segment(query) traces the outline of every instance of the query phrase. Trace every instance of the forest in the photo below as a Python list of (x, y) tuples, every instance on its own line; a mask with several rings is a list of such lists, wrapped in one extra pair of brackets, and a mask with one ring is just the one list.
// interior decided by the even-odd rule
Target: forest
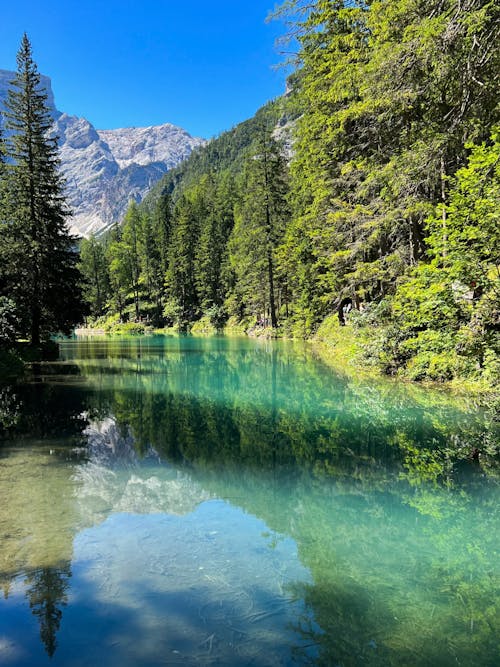
[[(50, 119), (38, 93), (28, 141), (23, 124), (27, 80), (35, 91), (37, 73), (26, 37), (20, 52), (18, 89), (10, 94), (0, 161), (2, 245), (0, 271), (0, 314), (3, 345), (21, 336), (36, 344), (55, 332), (69, 332), (76, 323), (128, 333), (173, 327), (180, 332), (238, 330), (260, 335), (311, 338), (323, 331), (334, 340), (348, 333), (358, 341), (363, 359), (388, 373), (416, 380), (468, 378), (493, 385), (499, 377), (500, 321), (499, 128), (498, 83), (500, 59), (498, 46), (499, 8), (489, 0), (395, 0), (369, 3), (322, 0), (288, 0), (275, 12), (289, 25), (287, 38), (294, 49), (286, 94), (262, 107), (254, 117), (215, 138), (162, 178), (141, 203), (131, 202), (127, 215), (104, 236), (81, 239), (79, 245), (64, 231), (65, 211), (62, 182), (57, 173), (56, 146), (45, 137)], [(31, 177), (37, 159), (39, 177)]]
[[(0, 509), (1, 650), (11, 664), (160, 664), (457, 665), (495, 665), (498, 652), (498, 458), (500, 399), (500, 231), (499, 4), (493, 0), (286, 0), (274, 13), (287, 27), (283, 48), (289, 53), (287, 92), (192, 153), (101, 235), (78, 239), (68, 232), (69, 211), (53, 122), (27, 35), (23, 37), (0, 131), (0, 485), (4, 499)], [(139, 335), (89, 336), (89, 331)]]
[(500, 272), (498, 87), (499, 55), (497, 42), (499, 11), (494, 2), (471, 0), (464, 3), (407, 0), (369, 3), (287, 1), (278, 12), (288, 20), (290, 36), (299, 46), (286, 95), (265, 105), (253, 118), (220, 135), (163, 178), (140, 205), (132, 202), (124, 220), (106, 238), (81, 241), (81, 268), (87, 280), (85, 290), (94, 323), (130, 322), (129, 331), (142, 322), (189, 331), (199, 320), (221, 330), (228, 323), (242, 323), (247, 330), (271, 329), (270, 335), (310, 337), (326, 319), (332, 330), (348, 322), (366, 341), (365, 356), (388, 373), (400, 373), (414, 379), (478, 378), (491, 382), (498, 376)]

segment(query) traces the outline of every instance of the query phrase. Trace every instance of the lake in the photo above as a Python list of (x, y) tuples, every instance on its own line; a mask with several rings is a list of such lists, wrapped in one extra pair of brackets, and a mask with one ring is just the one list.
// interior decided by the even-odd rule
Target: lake
[(307, 345), (236, 338), (156, 337), (99, 337), (61, 342), (59, 361), (35, 365), (27, 382), (0, 388), (0, 599), (0, 664), (20, 666), (239, 665), (412, 666), (462, 665), (484, 667), (499, 665), (500, 609), (500, 559), (498, 423), (488, 409), (440, 391), (333, 371)]

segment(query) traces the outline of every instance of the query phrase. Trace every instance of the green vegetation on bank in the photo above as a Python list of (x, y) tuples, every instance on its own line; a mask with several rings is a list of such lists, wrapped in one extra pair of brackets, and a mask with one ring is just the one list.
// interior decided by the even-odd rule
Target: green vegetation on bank
[(141, 205), (132, 204), (123, 222), (104, 239), (82, 240), (81, 268), (87, 279), (86, 294), (93, 320), (111, 315), (124, 322), (205, 332), (222, 330), (229, 319), (255, 334), (326, 338), (329, 327), (335, 340), (345, 338), (343, 323), (365, 359), (385, 372), (416, 380), (467, 378), (491, 387), (499, 378), (500, 324), (499, 124), (497, 83), (500, 61), (497, 41), (499, 14), (494, 2), (475, 0), (466, 3), (399, 0), (375, 3), (289, 0), (279, 12), (285, 13), (300, 48), (288, 95), (262, 108), (255, 117), (214, 139), (163, 178)]

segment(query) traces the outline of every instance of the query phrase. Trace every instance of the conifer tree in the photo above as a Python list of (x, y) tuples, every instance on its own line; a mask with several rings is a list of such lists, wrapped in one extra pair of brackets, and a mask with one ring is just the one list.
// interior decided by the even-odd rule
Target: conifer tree
[[(6, 234), (7, 217), (6, 182), (5, 149), (5, 144), (3, 139), (1, 119), (1, 114), (0, 117), (0, 238), (5, 238)], [(7, 252), (6, 243), (0, 243), (0, 296), (3, 296), (5, 292), (5, 281), (7, 258)]]
[(140, 284), (141, 268), (139, 248), (141, 229), (141, 217), (136, 202), (132, 200), (123, 222), (122, 237), (126, 259), (126, 264), (128, 268), (130, 285), (133, 295), (135, 318), (138, 322), (140, 318)]
[(90, 313), (93, 317), (98, 317), (104, 314), (105, 309), (110, 293), (110, 279), (105, 247), (93, 235), (88, 239), (82, 239), (80, 246), (80, 259), (79, 268), (82, 274), (84, 281), (83, 293), (86, 303), (89, 305)]
[(169, 249), (172, 232), (172, 216), (173, 206), (171, 198), (167, 191), (163, 191), (155, 207), (152, 216), (152, 232), (155, 239), (156, 251), (158, 255), (159, 264), (158, 269), (159, 273), (162, 277), (161, 284), (163, 286), (164, 277), (168, 268), (169, 258)]
[(14, 264), (11, 248), (6, 231), (8, 218), (7, 199), (5, 153), (5, 145), (3, 140), (1, 123), (0, 126), (0, 346), (7, 346), (13, 342), (17, 335), (18, 326), (16, 305), (9, 295), (9, 282), (8, 278)]
[(210, 174), (200, 180), (199, 188), (201, 197), (205, 200), (205, 212), (200, 221), (200, 236), (197, 248), (196, 267), (197, 288), (202, 309), (210, 318), (215, 327), (220, 327), (225, 319), (225, 310), (223, 306), (228, 287), (226, 278), (228, 259), (227, 243), (233, 226), (234, 186), (230, 173), (226, 171), (218, 174)]
[(269, 313), (271, 325), (274, 329), (277, 325), (276, 272), (276, 250), (283, 237), (287, 213), (286, 197), (288, 190), (286, 175), (286, 164), (278, 143), (267, 129), (263, 129), (253, 147), (249, 158), (246, 163), (243, 178), (243, 194), (241, 204), (236, 207), (235, 224), (230, 244), (231, 261), (237, 277), (235, 292), (239, 294), (250, 311), (257, 315)]
[(195, 265), (196, 246), (198, 238), (198, 230), (197, 219), (192, 202), (184, 195), (177, 204), (175, 209), (174, 216), (175, 223), (173, 229), (169, 255), (169, 266), (166, 276), (166, 284), (169, 301), (166, 307), (165, 315), (169, 317), (173, 314), (181, 330), (186, 330), (190, 322), (194, 321), (199, 313), (198, 297), (196, 288)]
[(32, 56), (32, 50), (28, 37), (24, 34), (17, 58), (17, 71), (8, 93), (6, 117), (6, 129), (10, 132), (6, 141), (7, 165), (8, 219), (5, 228), (4, 242), (10, 246), (10, 259), (18, 258), (14, 266), (9, 267), (8, 284), (9, 294), (17, 304), (21, 318), (21, 335), (27, 336), (33, 345), (38, 345), (44, 337), (57, 332), (68, 333), (80, 319), (84, 309), (80, 285), (80, 274), (77, 268), (78, 256), (75, 247), (75, 239), (69, 234), (66, 224), (68, 213), (63, 193), (63, 181), (60, 174), (56, 138), (49, 136), (52, 120), (46, 101), (47, 97), (40, 84), (40, 76)]

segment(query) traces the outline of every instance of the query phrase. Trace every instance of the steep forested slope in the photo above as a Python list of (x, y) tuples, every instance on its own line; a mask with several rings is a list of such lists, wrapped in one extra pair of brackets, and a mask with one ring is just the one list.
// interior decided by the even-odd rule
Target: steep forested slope
[[(105, 304), (125, 318), (127, 313), (186, 328), (205, 315), (218, 327), (231, 316), (252, 326), (267, 326), (304, 337), (313, 334), (326, 317), (338, 318), (338, 327), (346, 323), (370, 331), (370, 356), (392, 373), (402, 369), (413, 378), (446, 378), (465, 375), (490, 379), (498, 372), (500, 273), (498, 90), (500, 59), (498, 46), (499, 8), (488, 0), (395, 0), (374, 3), (290, 0), (283, 7), (300, 49), (288, 96), (261, 109), (256, 116), (209, 143), (163, 179), (140, 208), (132, 206), (123, 223), (107, 240), (107, 296), (94, 306), (94, 315), (102, 314)], [(276, 128), (293, 118), (293, 154), (285, 151)], [(95, 267), (86, 266), (88, 276), (96, 275)]]

